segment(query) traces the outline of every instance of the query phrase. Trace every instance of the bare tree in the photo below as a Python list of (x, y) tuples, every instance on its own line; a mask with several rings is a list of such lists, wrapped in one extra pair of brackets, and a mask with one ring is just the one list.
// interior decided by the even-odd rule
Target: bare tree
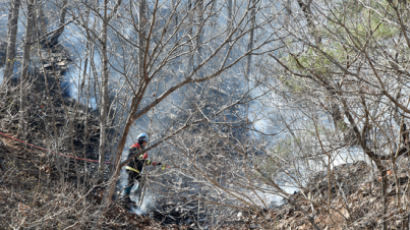
[[(264, 68), (274, 79), (270, 88), (282, 96), (284, 102), (293, 104), (301, 113), (295, 113), (293, 120), (289, 115), (283, 120), (289, 133), (294, 139), (292, 149), (300, 153), (304, 162), (308, 162), (313, 152), (318, 152), (317, 158), (324, 160), (323, 164), (328, 172), (328, 189), (336, 182), (332, 178), (333, 168), (332, 164), (341, 152), (348, 154), (352, 148), (359, 148), (366, 159), (374, 164), (381, 183), (377, 185), (380, 190), (381, 209), (377, 209), (384, 220), (379, 225), (386, 229), (390, 222), (384, 218), (394, 211), (389, 202), (388, 190), (389, 184), (388, 172), (393, 169), (397, 172), (405, 172), (397, 166), (408, 160), (399, 157), (406, 155), (408, 149), (401, 139), (407, 139), (400, 136), (400, 127), (407, 122), (408, 112), (408, 98), (402, 95), (407, 94), (407, 67), (403, 64), (407, 59), (400, 54), (407, 53), (406, 33), (403, 20), (407, 10), (402, 3), (385, 1), (361, 2), (347, 1), (342, 3), (334, 2), (298, 1), (291, 5), (292, 27), (283, 26), (283, 33), (289, 36), (282, 40), (287, 48), (278, 54), (269, 54), (279, 68)], [(330, 212), (332, 199), (329, 189), (326, 203)], [(396, 197), (398, 207), (403, 207), (409, 205)], [(315, 131), (313, 136), (308, 134), (312, 127)], [(303, 123), (303, 118), (312, 122)], [(358, 221), (365, 216), (360, 216), (354, 221)]]
[(100, 118), (100, 131), (99, 154), (99, 170), (103, 170), (105, 165), (105, 160), (106, 130), (108, 110), (109, 105), (108, 104), (108, 86), (109, 76), (107, 47), (108, 45), (108, 37), (107, 33), (109, 20), (108, 15), (108, 1), (106, 0), (104, 2), (104, 11), (102, 19), (103, 20), (102, 25), (101, 49), (102, 59), (102, 85), (101, 89)]
[(33, 44), (35, 23), (35, 8), (36, 0), (27, 0), (27, 13), (26, 32), (24, 41), (23, 54), (22, 67), (20, 79), (20, 92), (19, 105), (20, 115), (19, 132), (20, 136), (24, 131), (25, 127), (24, 125), (25, 115), (24, 108), (25, 110), (25, 102), (24, 104), (26, 94), (26, 90), (28, 86), (28, 71), (29, 67), (30, 59), (31, 48)]
[(18, 23), (17, 25), (18, 20), (20, 4), (20, 0), (14, 0), (16, 1), (12, 1), (12, 4), (10, 10), (8, 24), (7, 44), (6, 59), (6, 64), (4, 72), (4, 82), (8, 82), (8, 81), (12, 74), (14, 66), (16, 53), (16, 43), (17, 35)]
[[(143, 72), (143, 76), (124, 75), (125, 79), (131, 84), (133, 95), (124, 129), (121, 134), (121, 139), (118, 144), (115, 161), (116, 169), (113, 175), (113, 182), (117, 180), (121, 167), (124, 163), (120, 164), (121, 155), (131, 127), (135, 121), (151, 110), (173, 93), (184, 86), (194, 83), (200, 83), (208, 81), (217, 77), (249, 55), (252, 50), (248, 50), (242, 53), (237, 54), (235, 60), (229, 60), (230, 55), (241, 39), (251, 31), (246, 27), (249, 19), (250, 19), (248, 10), (237, 16), (237, 22), (229, 33), (215, 31), (209, 42), (213, 42), (208, 44), (201, 42), (203, 47), (207, 45), (210, 47), (209, 51), (202, 54), (201, 62), (196, 64), (189, 72), (185, 73), (180, 77), (176, 77), (164, 88), (160, 92), (160, 94), (152, 99), (149, 99), (147, 103), (141, 104), (150, 86), (163, 79), (161, 72), (173, 63), (176, 58), (184, 57), (189, 57), (194, 50), (186, 47), (197, 42), (203, 31), (208, 21), (211, 17), (217, 17), (220, 12), (210, 12), (203, 22), (194, 26), (199, 26), (192, 35), (188, 33), (193, 26), (188, 24), (190, 16), (195, 13), (200, 5), (197, 5), (193, 8), (189, 8), (182, 7), (182, 2), (178, 2), (179, 6), (168, 15), (168, 19), (161, 18), (159, 14), (160, 7), (164, 7), (157, 0), (150, 8), (151, 15), (147, 24), (147, 33), (145, 37), (144, 47), (137, 48), (144, 51), (143, 69), (138, 71)], [(181, 131), (183, 127), (187, 127), (190, 123), (188, 120), (185, 125), (172, 132), (167, 133), (164, 138), (152, 145), (149, 149), (154, 147), (166, 139)], [(170, 31), (168, 26), (176, 13), (180, 19), (178, 24)], [(107, 198), (107, 204), (109, 204), (115, 189), (115, 183), (111, 183)], [(264, 40), (254, 45), (253, 50), (258, 49), (268, 41)], [(127, 40), (123, 41), (135, 48), (135, 44)], [(172, 40), (178, 33), (181, 39), (177, 41)], [(210, 4), (203, 8), (204, 13), (210, 9)], [(203, 75), (197, 75), (198, 72), (205, 70), (207, 68)], [(218, 63), (211, 68), (210, 63)]]

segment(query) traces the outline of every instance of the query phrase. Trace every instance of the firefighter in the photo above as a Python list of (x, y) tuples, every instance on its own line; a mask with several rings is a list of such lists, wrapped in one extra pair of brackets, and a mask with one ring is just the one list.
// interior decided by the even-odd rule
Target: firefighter
[(128, 175), (128, 183), (125, 189), (124, 198), (125, 206), (129, 209), (132, 205), (133, 202), (130, 198), (131, 189), (137, 181), (140, 182), (141, 174), (142, 168), (143, 170), (144, 165), (151, 165), (156, 166), (162, 164), (159, 162), (151, 162), (148, 158), (148, 154), (144, 150), (148, 142), (148, 135), (145, 133), (140, 133), (137, 138), (137, 142), (130, 147), (129, 152), (128, 159), (133, 159), (129, 163), (125, 168)]

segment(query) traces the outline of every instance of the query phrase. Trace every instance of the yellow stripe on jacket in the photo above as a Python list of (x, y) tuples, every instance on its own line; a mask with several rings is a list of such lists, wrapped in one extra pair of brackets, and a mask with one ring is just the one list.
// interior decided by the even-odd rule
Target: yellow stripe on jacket
[(129, 166), (125, 166), (125, 169), (128, 170), (133, 171), (137, 173), (140, 173), (140, 171), (136, 169)]

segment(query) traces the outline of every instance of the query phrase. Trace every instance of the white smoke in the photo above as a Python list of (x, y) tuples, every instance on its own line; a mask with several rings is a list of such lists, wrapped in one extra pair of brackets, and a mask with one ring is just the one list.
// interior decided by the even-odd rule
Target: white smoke
[(5, 68), (0, 68), (0, 85), (1, 85), (3, 81), (4, 69)]
[[(248, 197), (250, 197), (252, 202), (257, 205), (263, 208), (268, 208), (282, 205), (285, 201), (284, 197), (278, 194), (268, 185), (262, 183), (257, 186), (261, 189), (257, 191), (247, 191)], [(331, 169), (340, 165), (352, 163), (360, 161), (366, 161), (369, 165), (371, 164), (370, 160), (365, 155), (361, 149), (349, 147), (350, 148), (343, 148), (335, 152), (336, 153), (332, 156), (331, 165)], [(313, 172), (319, 172), (327, 170), (327, 161), (324, 162), (316, 160), (311, 160), (298, 163), (298, 171), (301, 177), (306, 179), (305, 182), (307, 182)], [(299, 191), (300, 187), (290, 178), (288, 179), (286, 175), (280, 174), (277, 179), (279, 178), (283, 181), (277, 185), (288, 194), (292, 194)], [(301, 186), (306, 186), (306, 184), (301, 184)]]
[[(145, 190), (145, 194), (142, 198), (142, 204), (138, 207), (136, 207), (132, 208), (132, 212), (138, 215), (144, 215), (146, 214), (154, 207), (155, 203), (154, 195), (151, 193), (149, 189), (147, 189)], [(131, 200), (133, 200), (135, 204), (136, 204), (140, 203), (137, 196), (133, 195), (131, 195)]]
[[(285, 198), (277, 193), (273, 191), (269, 191), (270, 189), (268, 185), (261, 185), (261, 189), (260, 191), (256, 191), (256, 195), (252, 192), (250, 197), (253, 198), (252, 202), (262, 208), (271, 208), (276, 207), (281, 205), (285, 202)], [(300, 190), (296, 186), (288, 184), (287, 184), (280, 186), (282, 190), (283, 190), (289, 194), (294, 194), (292, 193), (297, 192)]]

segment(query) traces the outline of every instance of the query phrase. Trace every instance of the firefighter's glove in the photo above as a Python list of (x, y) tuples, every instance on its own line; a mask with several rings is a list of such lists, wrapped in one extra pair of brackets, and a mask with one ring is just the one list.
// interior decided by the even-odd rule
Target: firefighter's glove
[(161, 165), (161, 162), (154, 162), (156, 161), (152, 162), (153, 167), (154, 166), (158, 166)]
[(161, 168), (163, 169), (161, 170), (169, 169), (170, 167), (170, 165), (163, 164)]
[(139, 159), (142, 160), (146, 160), (148, 158), (148, 154), (146, 153), (139, 155)]

